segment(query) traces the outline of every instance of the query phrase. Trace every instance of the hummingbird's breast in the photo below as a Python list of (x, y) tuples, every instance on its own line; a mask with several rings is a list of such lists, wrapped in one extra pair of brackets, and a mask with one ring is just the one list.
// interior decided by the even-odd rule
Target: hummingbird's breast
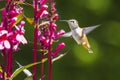
[(79, 28), (77, 28), (73, 30), (72, 31), (72, 35), (75, 41), (79, 44), (81, 44), (81, 38), (83, 34), (83, 29), (82, 29), (78, 27)]

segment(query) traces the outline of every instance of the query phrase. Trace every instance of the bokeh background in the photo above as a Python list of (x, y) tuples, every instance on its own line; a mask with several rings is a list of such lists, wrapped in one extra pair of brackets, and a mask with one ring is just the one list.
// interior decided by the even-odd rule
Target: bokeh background
[[(57, 61), (53, 64), (53, 80), (120, 80), (120, 0), (55, 0), (57, 9), (59, 14), (59, 19), (62, 20), (70, 19), (74, 19), (78, 20), (79, 24), (81, 27), (85, 27), (94, 25), (101, 24), (101, 26), (94, 30), (94, 31), (87, 35), (92, 48), (94, 52), (93, 54), (89, 54), (81, 45), (77, 45), (77, 43), (71, 38), (61, 38), (58, 40), (63, 41), (66, 43), (66, 48), (59, 53), (63, 53), (69, 50), (69, 51), (66, 56), (61, 59)], [(14, 54), (14, 60), (16, 60), (20, 62), (20, 63), (24, 65), (28, 64), (32, 62), (33, 50), (33, 45), (32, 47), (33, 41), (33, 28), (30, 24), (26, 22), (26, 27), (25, 25), (26, 32), (26, 36), (29, 41), (29, 44), (25, 46), (21, 46), (21, 50), (15, 53)], [(63, 22), (57, 21), (58, 26), (58, 30), (63, 28), (66, 32), (70, 30), (67, 23)], [(30, 8), (32, 7), (24, 6), (26, 16), (33, 16), (33, 9)], [(14, 80), (22, 80), (26, 76), (22, 73)], [(0, 3), (0, 7), (1, 9), (4, 5), (1, 1)], [(18, 67), (14, 64), (14, 69)], [(40, 56), (40, 53), (38, 53), (38, 56)], [(47, 68), (47, 62), (46, 64), (46, 70)], [(1, 19), (1, 15), (0, 13), (0, 17)], [(39, 71), (38, 69), (38, 73), (39, 75)]]

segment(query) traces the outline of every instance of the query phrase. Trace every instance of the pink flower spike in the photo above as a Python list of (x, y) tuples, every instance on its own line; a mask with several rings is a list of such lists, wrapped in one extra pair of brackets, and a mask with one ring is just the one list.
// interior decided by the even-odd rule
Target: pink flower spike
[(17, 41), (23, 44), (27, 44), (27, 41), (23, 35), (17, 34), (16, 39)]
[(61, 42), (61, 44), (60, 42), (56, 49), (52, 54), (52, 56), (56, 56), (59, 52), (59, 51), (65, 47), (65, 43)]
[(6, 49), (10, 49), (11, 48), (10, 44), (8, 40), (5, 40), (4, 42), (4, 46)]

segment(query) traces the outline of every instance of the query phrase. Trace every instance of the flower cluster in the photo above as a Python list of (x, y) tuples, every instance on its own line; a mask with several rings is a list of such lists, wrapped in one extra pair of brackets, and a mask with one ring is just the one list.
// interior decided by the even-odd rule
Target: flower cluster
[[(46, 6), (47, 0), (39, 0), (39, 4), (41, 5), (40, 10), (38, 12), (37, 18), (38, 16), (41, 20), (42, 18), (42, 21), (40, 25), (39, 26), (39, 30), (38, 35), (40, 43), (42, 49), (47, 50), (48, 50), (48, 46), (49, 48), (53, 43), (55, 40), (56, 39), (58, 38), (66, 32), (63, 30), (59, 30), (61, 31), (56, 32), (57, 26), (55, 23), (59, 16), (58, 15), (56, 12), (55, 3), (53, 2), (51, 2), (50, 6), (51, 4), (51, 8), (49, 11), (48, 6), (47, 4)], [(62, 42), (60, 42), (55, 50), (56, 51), (52, 51), (51, 54), (53, 57), (57, 55), (59, 51), (65, 47), (65, 44)]]
[(12, 48), (13, 50), (17, 50), (19, 49), (18, 45), (19, 47), (19, 44), (27, 44), (27, 41), (24, 36), (24, 31), (25, 33), (24, 27), (25, 23), (24, 21), (20, 21), (20, 22), (17, 26), (18, 20), (18, 16), (22, 14), (23, 12), (23, 8), (18, 5), (17, 6), (14, 2), (14, 4), (11, 4), (9, 7), (9, 9), (6, 9), (6, 8), (2, 10), (2, 21), (0, 25), (0, 50), (8, 50)]

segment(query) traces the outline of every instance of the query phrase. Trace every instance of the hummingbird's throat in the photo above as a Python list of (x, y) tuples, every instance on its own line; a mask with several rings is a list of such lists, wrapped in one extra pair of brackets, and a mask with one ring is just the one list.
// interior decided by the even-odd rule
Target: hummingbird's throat
[(78, 27), (79, 26), (69, 25), (71, 30), (74, 30), (78, 28)]

